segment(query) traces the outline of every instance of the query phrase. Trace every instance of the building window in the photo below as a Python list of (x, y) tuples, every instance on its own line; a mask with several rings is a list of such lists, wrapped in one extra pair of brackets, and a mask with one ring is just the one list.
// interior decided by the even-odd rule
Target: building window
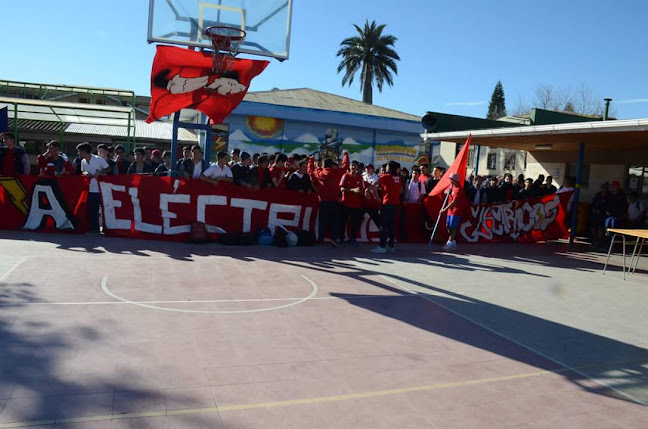
[(470, 148), (469, 150), (467, 164), (468, 167), (474, 167), (475, 163), (475, 154), (476, 152), (474, 148)]
[[(475, 147), (470, 147), (472, 148), (469, 148), (467, 164), (468, 167), (474, 167), (475, 163), (476, 150)], [(463, 144), (456, 144), (455, 155), (455, 159), (459, 154), (459, 153), (463, 147)]]
[(523, 166), (524, 170), (527, 170), (528, 156), (528, 152), (524, 151), (523, 154)]
[(497, 168), (497, 154), (495, 153), (491, 153), (487, 155), (487, 169), (492, 170), (496, 170)]
[[(581, 188), (589, 188), (590, 176), (590, 165), (584, 163), (583, 167), (581, 181)], [(566, 175), (565, 177), (572, 177), (575, 183), (577, 175), (577, 164), (567, 164)]]
[(626, 190), (630, 192), (635, 192), (638, 194), (648, 194), (648, 166), (630, 166), (628, 172), (628, 177), (626, 186)]
[(515, 170), (516, 168), (516, 154), (514, 153), (509, 153), (505, 155), (505, 160), (504, 169), (507, 170)]
[(78, 99), (78, 103), (82, 103), (87, 104), (89, 102), (88, 98), (84, 97), (79, 97)]
[(104, 99), (97, 99), (96, 102), (97, 105), (105, 105), (106, 103)]

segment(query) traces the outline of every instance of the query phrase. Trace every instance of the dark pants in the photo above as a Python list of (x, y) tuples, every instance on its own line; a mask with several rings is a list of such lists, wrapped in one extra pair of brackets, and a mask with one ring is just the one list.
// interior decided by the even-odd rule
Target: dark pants
[(341, 237), (344, 238), (347, 224), (350, 218), (351, 232), (349, 236), (350, 240), (355, 241), (357, 238), (364, 214), (364, 209), (360, 208), (350, 208), (342, 206), (341, 213), (342, 213), (341, 220)]
[(407, 233), (407, 225), (406, 208), (406, 204), (402, 203), (399, 207), (399, 211), (400, 215), (399, 218), (399, 242), (410, 242)]
[(337, 240), (339, 231), (339, 205), (337, 201), (322, 201), (319, 208), (319, 217), (318, 240), (323, 241), (326, 232), (330, 232), (332, 240)]
[(394, 247), (394, 237), (395, 221), (398, 209), (398, 205), (383, 205), (381, 212), (381, 224), (380, 247), (386, 247), (387, 242), (389, 239), (389, 247)]
[(95, 232), (99, 231), (99, 215), (100, 197), (99, 193), (90, 192), (88, 195), (88, 207), (89, 225), (90, 231)]
[(374, 208), (370, 208), (364, 209), (367, 214), (369, 215), (371, 220), (375, 223), (376, 227), (380, 229), (381, 225), (381, 219), (380, 214), (378, 208), (372, 207)]

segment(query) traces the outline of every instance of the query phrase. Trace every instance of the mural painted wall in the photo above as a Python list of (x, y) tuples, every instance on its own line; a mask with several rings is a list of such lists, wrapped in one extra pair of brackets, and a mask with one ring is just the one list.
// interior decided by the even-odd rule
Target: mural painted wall
[(419, 135), (411, 134), (399, 133), (384, 131), (376, 131), (376, 140), (374, 160), (376, 164), (384, 164), (391, 160), (399, 162), (403, 166), (408, 168), (415, 163), (423, 155), (430, 155), (425, 152), (425, 148)]
[(396, 160), (406, 165), (413, 164), (423, 151), (419, 135), (382, 131), (365, 128), (320, 123), (292, 121), (265, 117), (232, 115), (229, 119), (229, 150), (236, 148), (252, 153), (272, 153), (279, 152), (304, 155), (318, 154), (321, 150), (330, 153), (341, 153), (348, 151), (352, 160), (357, 160), (364, 163), (383, 163), (389, 160)]

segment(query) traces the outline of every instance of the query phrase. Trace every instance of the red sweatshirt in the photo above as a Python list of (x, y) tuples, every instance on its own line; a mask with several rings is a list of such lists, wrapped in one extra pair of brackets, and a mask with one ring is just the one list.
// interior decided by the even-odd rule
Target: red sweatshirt
[(341, 167), (320, 168), (316, 168), (315, 165), (314, 157), (310, 157), (308, 163), (308, 172), (319, 191), (320, 201), (338, 201), (340, 197), (340, 182), (342, 177), (347, 171), (350, 163), (348, 153), (345, 151)]
[(361, 192), (359, 193), (346, 191), (342, 190), (342, 198), (341, 202), (343, 206), (350, 208), (361, 208), (362, 206), (364, 191), (365, 187), (363, 178), (360, 174), (354, 175), (351, 173), (345, 173), (342, 178), (340, 184), (340, 188), (360, 188)]

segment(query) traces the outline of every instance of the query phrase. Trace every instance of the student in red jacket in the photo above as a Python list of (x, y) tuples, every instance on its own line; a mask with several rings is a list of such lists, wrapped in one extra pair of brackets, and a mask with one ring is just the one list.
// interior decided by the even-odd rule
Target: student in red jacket
[(372, 253), (384, 253), (394, 251), (394, 237), (395, 221), (400, 203), (400, 198), (403, 191), (402, 179), (399, 173), (400, 165), (396, 162), (390, 161), (387, 166), (386, 174), (381, 175), (378, 182), (378, 187), (381, 191), (382, 195), (381, 226), (380, 246), (372, 249)]
[(40, 170), (40, 176), (57, 177), (65, 175), (74, 175), (74, 169), (68, 161), (60, 155), (60, 146), (59, 142), (55, 140), (52, 140), (46, 144), (47, 150), (44, 154), (40, 154), (37, 156), (37, 160)]
[(364, 213), (363, 204), (363, 197), (365, 190), (364, 180), (360, 172), (358, 161), (351, 162), (351, 168), (350, 172), (344, 174), (340, 182), (340, 188), (342, 192), (342, 196), (341, 203), (342, 207), (341, 226), (341, 235), (343, 239), (347, 223), (350, 217), (351, 225), (351, 233), (349, 239), (349, 243), (355, 247), (358, 246), (356, 239)]
[(273, 187), (280, 189), (285, 189), (287, 180), (286, 177), (286, 171), (285, 164), (288, 159), (286, 155), (281, 153), (276, 156), (274, 164), (269, 170), (271, 182)]
[(319, 211), (319, 219), (318, 240), (323, 243), (324, 235), (329, 230), (333, 246), (338, 248), (339, 218), (340, 181), (347, 170), (349, 165), (349, 155), (345, 152), (341, 167), (336, 167), (332, 159), (328, 158), (324, 160), (323, 168), (315, 168), (315, 161), (313, 156), (309, 157), (308, 168), (308, 172), (315, 186), (319, 191), (320, 206)]

